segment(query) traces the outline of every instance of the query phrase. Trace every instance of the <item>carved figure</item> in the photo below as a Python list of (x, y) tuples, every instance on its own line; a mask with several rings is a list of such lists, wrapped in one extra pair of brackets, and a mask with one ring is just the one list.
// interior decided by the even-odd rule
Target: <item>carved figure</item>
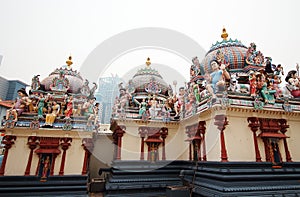
[(10, 112), (11, 113), (12, 113), (15, 119), (14, 120), (16, 123), (18, 119), (18, 118), (22, 113), (22, 112), (26, 111), (26, 107), (31, 103), (31, 100), (29, 99), (27, 94), (24, 88), (21, 88), (21, 89), (17, 91), (18, 95), (18, 97), (15, 103), (11, 109), (7, 110), (6, 115), (6, 120), (8, 120)]

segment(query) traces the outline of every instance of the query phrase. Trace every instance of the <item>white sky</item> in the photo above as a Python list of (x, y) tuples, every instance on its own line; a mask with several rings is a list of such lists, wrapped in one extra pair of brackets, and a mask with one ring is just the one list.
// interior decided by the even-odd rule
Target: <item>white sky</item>
[[(262, 0), (248, 1), (236, 0), (218, 1), (214, 0), (204, 1), (197, 0), (191, 1), (158, 0), (146, 1), (140, 0), (116, 1), (84, 0), (86, 1), (66, 0), (0, 0), (0, 54), (3, 58), (0, 68), (0, 75), (9, 79), (18, 79), (30, 84), (33, 75), (40, 74), (42, 79), (56, 68), (64, 65), (68, 56), (72, 54), (74, 63), (73, 68), (78, 70), (91, 51), (108, 38), (122, 32), (136, 28), (151, 27), (161, 27), (171, 29), (183, 33), (198, 42), (205, 50), (209, 50), (210, 46), (217, 41), (221, 41), (220, 35), (222, 28), (226, 27), (229, 37), (240, 40), (247, 46), (252, 42), (256, 43), (257, 49), (263, 52), (264, 56), (272, 56), (274, 64), (282, 64), (286, 71), (294, 68), (296, 63), (300, 61), (299, 47), (300, 41), (300, 1), (294, 0)], [(125, 60), (128, 64), (136, 66), (143, 64), (140, 57), (136, 58), (132, 55)], [(156, 57), (155, 53), (150, 52), (152, 61), (165, 64), (163, 55)], [(116, 67), (124, 63), (124, 59), (114, 63)], [(189, 64), (187, 62), (187, 70), (181, 72), (188, 74)], [(142, 59), (148, 57), (148, 51)]]

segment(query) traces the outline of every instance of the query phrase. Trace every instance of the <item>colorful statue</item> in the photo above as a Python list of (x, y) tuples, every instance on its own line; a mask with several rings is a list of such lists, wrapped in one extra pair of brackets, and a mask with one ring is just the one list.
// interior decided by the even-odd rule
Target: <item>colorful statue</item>
[(41, 75), (34, 75), (33, 79), (32, 77), (31, 90), (38, 90), (40, 88), (40, 84), (39, 77)]
[(161, 90), (158, 82), (155, 81), (155, 78), (152, 77), (150, 80), (151, 81), (147, 84), (149, 85), (146, 85), (145, 90), (147, 92), (150, 94), (157, 94), (161, 92)]
[(193, 82), (191, 83), (193, 84), (191, 84), (193, 88), (193, 92), (197, 103), (201, 102), (200, 101), (200, 97), (199, 86), (197, 83)]
[(223, 51), (219, 50), (218, 50), (216, 54), (216, 59), (219, 65), (222, 65), (223, 64), (227, 67), (229, 65), (229, 61), (227, 56), (225, 55)]
[(300, 80), (296, 70), (292, 70), (290, 71), (289, 71), (285, 79), (286, 83), (287, 81), (288, 83), (286, 86), (286, 88), (290, 91), (292, 96), (296, 98), (299, 98), (300, 96)]
[(94, 114), (93, 105), (94, 101), (95, 103), (96, 98), (91, 98), (87, 100), (83, 105), (82, 109), (84, 112), (84, 114), (83, 115), (89, 118), (90, 116)]
[(45, 102), (47, 101), (46, 97), (45, 99), (43, 93), (40, 93), (40, 94), (37, 107), (38, 107), (38, 118), (43, 118), (45, 107)]
[(198, 57), (194, 57), (192, 60), (193, 64), (191, 67), (192, 70), (193, 68), (194, 74), (195, 76), (204, 74), (204, 70), (200, 65)]
[(300, 88), (300, 82), (299, 82), (300, 80), (296, 70), (292, 70), (290, 71), (289, 71), (285, 79), (286, 83), (287, 81), (290, 86), (292, 91), (293, 90), (296, 90)]
[(14, 113), (13, 115), (12, 110), (8, 110), (10, 111), (7, 111), (5, 125), (4, 124), (5, 128), (14, 128), (15, 124), (16, 123)]
[(60, 105), (55, 101), (53, 101), (52, 104), (52, 112), (47, 114), (46, 116), (45, 125), (49, 126), (53, 126), (53, 124), (56, 118), (59, 113), (60, 109)]
[(264, 58), (263, 54), (259, 51), (256, 51), (256, 45), (255, 43), (251, 43), (250, 46), (249, 46), (247, 51), (245, 60), (248, 65), (263, 66), (264, 62)]
[(146, 113), (148, 104), (147, 103), (145, 100), (145, 98), (143, 98), (141, 103), (139, 105), (139, 115), (142, 119), (142, 116)]
[(42, 161), (43, 165), (43, 167), (41, 179), (40, 181), (43, 182), (47, 181), (48, 173), (48, 172), (50, 169), (51, 163), (50, 158), (48, 155), (45, 160), (44, 158), (44, 161)]
[(213, 99), (217, 97), (216, 96), (215, 93), (220, 89), (222, 88), (225, 89), (225, 81), (223, 78), (223, 74), (225, 79), (230, 79), (230, 76), (228, 72), (226, 71), (225, 66), (223, 63), (220, 67), (217, 60), (212, 60), (210, 64), (213, 71), (211, 74), (206, 76), (207, 80), (209, 83), (206, 87), (208, 91), (212, 96)]
[(250, 89), (250, 96), (255, 97), (256, 95), (257, 85), (256, 76), (254, 72), (253, 71), (249, 73), (249, 77)]
[(17, 100), (11, 109), (7, 110), (6, 115), (6, 119), (7, 121), (11, 112), (14, 117), (14, 121), (16, 122), (18, 120), (18, 116), (19, 116), (26, 110), (26, 106), (28, 106), (31, 102), (31, 100), (29, 99), (27, 94), (24, 88), (21, 88), (21, 89), (17, 91), (19, 99), (18, 97)]
[(150, 115), (152, 119), (156, 118), (157, 116), (157, 102), (156, 97), (157, 96), (153, 95), (152, 99), (148, 102), (150, 107), (149, 110)]
[(70, 118), (73, 112), (73, 96), (70, 96), (68, 99), (67, 103), (67, 107), (65, 111), (64, 112), (66, 118)]
[(272, 82), (267, 82), (263, 83), (261, 91), (260, 91), (265, 103), (268, 104), (274, 104), (275, 102), (274, 94), (276, 93), (276, 90), (273, 90), (273, 86)]
[(175, 113), (175, 117), (178, 117), (182, 109), (182, 107), (184, 103), (184, 98), (185, 92), (184, 87), (180, 87), (179, 90), (178, 96), (174, 95), (176, 96), (173, 98), (175, 102), (174, 103), (174, 108), (176, 115)]
[(53, 91), (67, 92), (68, 91), (70, 87), (69, 86), (69, 80), (66, 78), (65, 77), (64, 71), (62, 70), (61, 70), (58, 77), (53, 78), (52, 83), (50, 86), (50, 89)]

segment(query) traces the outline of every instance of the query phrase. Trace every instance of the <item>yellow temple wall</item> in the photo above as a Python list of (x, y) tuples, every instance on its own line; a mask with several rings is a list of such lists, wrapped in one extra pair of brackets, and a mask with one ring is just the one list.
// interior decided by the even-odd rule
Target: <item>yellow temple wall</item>
[[(81, 175), (82, 171), (83, 164), (85, 152), (82, 146), (82, 138), (91, 138), (92, 134), (91, 132), (85, 132), (54, 130), (42, 130), (44, 129), (36, 130), (30, 130), (22, 128), (16, 128), (12, 129), (6, 129), (6, 135), (13, 135), (17, 137), (12, 146), (9, 150), (4, 175), (9, 176), (18, 175), (23, 176), (25, 172), (28, 161), (30, 150), (27, 144), (29, 136), (50, 137), (67, 137), (72, 138), (71, 145), (66, 152), (66, 155), (64, 171), (64, 175)], [(34, 149), (30, 171), (30, 175), (35, 175), (39, 160), (38, 155), (34, 152), (40, 147), (38, 146)], [(54, 175), (58, 175), (60, 170), (61, 162), (63, 151), (59, 145), (58, 149), (62, 152), (55, 158)]]
[[(287, 130), (286, 135), (290, 137), (286, 139), (288, 144), (288, 146), (292, 160), (293, 161), (295, 161), (300, 162), (300, 149), (299, 145), (300, 139), (300, 117), (292, 117), (294, 118), (287, 119), (287, 123), (289, 126), (289, 128)], [(285, 161), (285, 155), (282, 155), (283, 160)], [(280, 150), (284, 150), (284, 148), (283, 146)], [(282, 154), (283, 151), (281, 151)]]
[(24, 175), (27, 164), (30, 151), (27, 144), (27, 136), (17, 136), (17, 138), (15, 141), (15, 142), (9, 150), (8, 152), (7, 163), (6, 161), (5, 171), (4, 175), (12, 175), (10, 176), (17, 175)]
[[(300, 161), (299, 143), (300, 139), (300, 115), (295, 113), (294, 114), (276, 111), (259, 111), (251, 109), (231, 108), (227, 109), (221, 108), (217, 108), (205, 111), (195, 116), (199, 119), (196, 120), (192, 117), (182, 121), (181, 124), (183, 128), (196, 124), (200, 121), (206, 121), (206, 128), (205, 139), (206, 145), (207, 161), (221, 161), (221, 155), (220, 132), (214, 122), (215, 115), (223, 114), (227, 116), (228, 124), (224, 131), (225, 145), (226, 145), (228, 161), (244, 161), (255, 162), (256, 160), (255, 150), (252, 131), (247, 120), (248, 117), (266, 118), (275, 119), (286, 119), (287, 123), (290, 127), (287, 130), (286, 134), (289, 138), (287, 140), (290, 153), (293, 161)], [(266, 161), (264, 145), (263, 140), (257, 136), (257, 141), (262, 161)], [(286, 155), (282, 138), (278, 144), (283, 162), (286, 162)], [(187, 146), (187, 149), (181, 157), (184, 161), (188, 159), (189, 152)], [(203, 148), (201, 143), (201, 157), (203, 157)], [(260, 132), (260, 128), (255, 134), (258, 136)], [(184, 135), (183, 139), (187, 139), (187, 135)], [(189, 144), (186, 142), (182, 142), (180, 143)]]

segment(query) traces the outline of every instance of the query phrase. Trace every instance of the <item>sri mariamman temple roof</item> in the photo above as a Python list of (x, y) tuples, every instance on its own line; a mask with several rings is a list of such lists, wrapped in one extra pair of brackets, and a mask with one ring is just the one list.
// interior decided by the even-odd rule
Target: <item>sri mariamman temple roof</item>
[[(241, 41), (229, 39), (225, 27), (221, 36), (223, 40), (214, 44), (200, 63), (197, 57), (192, 59), (193, 63), (190, 68), (190, 80), (185, 87), (179, 87), (178, 95), (170, 84), (166, 83), (158, 71), (151, 67), (151, 61), (148, 57), (145, 67), (139, 70), (128, 83), (119, 85), (120, 95), (115, 101), (112, 115), (112, 119), (142, 119), (146, 121), (178, 121), (200, 112), (216, 104), (224, 106), (240, 106), (257, 110), (266, 109), (293, 112), (299, 111), (300, 86), (298, 77), (299, 67), (284, 74), (282, 66), (273, 64), (272, 58), (263, 56), (262, 52), (257, 50), (256, 44), (251, 42), (248, 48)], [(51, 111), (51, 106), (54, 101), (58, 104), (59, 110), (54, 126), (61, 127), (67, 122), (73, 124), (72, 128), (86, 128), (85, 123), (80, 126), (80, 122), (84, 117), (84, 109), (80, 109), (92, 98), (97, 86), (94, 82), (93, 88), (89, 88), (89, 81), (81, 76), (79, 72), (73, 70), (71, 66), (73, 62), (70, 56), (65, 65), (56, 69), (40, 82), (38, 74), (33, 77), (29, 96), (23, 96), (24, 101), (28, 98), (27, 106), (16, 113), (8, 113), (7, 119), (12, 121), (18, 126), (29, 126), (32, 121), (38, 121), (43, 127), (46, 114)], [(66, 114), (68, 110), (68, 102), (72, 102), (72, 113)], [(217, 68), (212, 68), (212, 62), (217, 62)], [(219, 72), (224, 73), (219, 77), (213, 75)], [(97, 127), (93, 122), (91, 129)], [(94, 114), (92, 107), (90, 114)], [(228, 73), (227, 78), (224, 72)]]
[[(168, 84), (148, 57), (143, 68), (138, 70), (130, 80), (118, 84), (119, 94), (114, 100), (108, 132), (99, 133), (99, 105), (94, 96), (97, 86), (94, 82), (92, 86), (87, 79), (71, 67), (73, 63), (71, 55), (67, 60), (66, 64), (56, 69), (41, 81), (38, 74), (33, 76), (29, 93), (24, 89), (18, 90), (18, 98), (6, 112), (6, 118), (2, 123), (4, 133), (5, 155), (0, 170), (0, 180), (7, 180), (3, 175), (15, 175), (15, 169), (22, 175), (32, 175), (45, 182), (56, 176), (63, 181), (65, 175), (82, 178), (84, 186), (88, 171), (90, 154), (105, 155), (105, 158), (94, 158), (94, 169), (100, 164), (108, 168), (98, 173), (107, 173), (105, 187), (110, 196), (120, 196), (124, 193), (131, 192), (137, 196), (143, 196), (144, 192), (158, 192), (162, 197), (167, 186), (174, 184), (186, 183), (200, 196), (247, 196), (250, 191), (252, 196), (260, 196), (266, 192), (273, 195), (278, 191), (282, 193), (286, 191), (296, 194), (300, 190), (299, 179), (300, 174), (298, 137), (299, 139), (300, 90), (299, 66), (284, 72), (285, 66), (273, 61), (271, 57), (266, 57), (257, 45), (253, 42), (246, 45), (236, 39), (229, 39), (225, 27), (221, 35), (222, 40), (214, 43), (203, 59), (193, 58), (187, 68), (190, 72), (189, 81), (177, 90), (175, 78), (173, 84)], [(28, 158), (27, 166), (21, 169), (9, 164), (15, 163), (17, 157)], [(11, 106), (8, 101), (1, 106)], [(35, 166), (35, 170), (31, 169), (31, 163)], [(24, 150), (25, 143), (29, 147)], [(49, 161), (53, 161), (51, 169)], [(69, 184), (66, 189), (71, 190)]]

